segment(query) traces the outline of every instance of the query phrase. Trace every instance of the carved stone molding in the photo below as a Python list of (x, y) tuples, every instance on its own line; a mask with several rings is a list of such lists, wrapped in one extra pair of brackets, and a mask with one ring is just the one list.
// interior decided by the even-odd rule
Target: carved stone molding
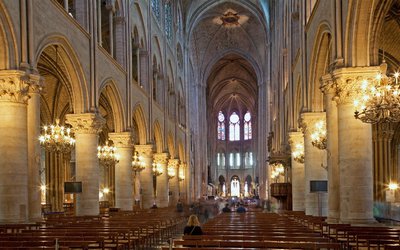
[(168, 155), (170, 154), (167, 153), (156, 153), (153, 155), (154, 161), (155, 163), (166, 164), (167, 164)]
[(313, 130), (316, 123), (321, 120), (326, 121), (326, 116), (325, 112), (308, 112), (306, 113), (302, 113), (299, 121), (301, 129), (304, 134), (306, 133), (310, 133), (310, 129), (311, 131)]
[(66, 117), (66, 123), (70, 124), (76, 134), (97, 134), (97, 133), (101, 132), (102, 128), (106, 121), (99, 114), (93, 113), (85, 113), (83, 114), (67, 114)]
[(179, 159), (170, 159), (168, 162), (168, 166), (175, 168), (178, 168), (179, 166)]
[(151, 158), (153, 154), (153, 145), (151, 144), (146, 144), (142, 145), (135, 145), (133, 149), (139, 153), (139, 155), (143, 156), (147, 158)]
[(29, 93), (31, 94), (35, 93), (36, 94), (40, 94), (42, 91), (44, 87), (44, 79), (39, 75), (34, 74), (30, 74), (29, 77)]
[(320, 80), (320, 88), (322, 92), (326, 95), (332, 95), (336, 96), (337, 94), (337, 89), (336, 84), (333, 79), (331, 74), (327, 74), (323, 76), (322, 76)]
[(336, 100), (338, 104), (343, 103), (347, 103), (352, 102), (356, 98), (360, 91), (361, 82), (365, 80), (369, 80), (375, 78), (376, 74), (380, 72), (379, 66), (374, 66), (372, 67), (355, 67), (343, 68), (337, 69), (333, 71), (332, 76), (333, 81), (336, 88), (337, 98)]
[(0, 102), (9, 102), (26, 104), (29, 98), (29, 91), (30, 83), (28, 75), (24, 71), (12, 70), (2, 70), (0, 73)]
[(122, 132), (118, 133), (110, 133), (108, 134), (109, 138), (113, 141), (114, 145), (119, 148), (128, 148), (133, 147), (133, 140), (132, 133), (130, 132)]
[(295, 147), (296, 144), (304, 144), (304, 136), (302, 132), (298, 131), (294, 132), (290, 132), (289, 135), (289, 143), (291, 147), (291, 151), (293, 152), (296, 148)]

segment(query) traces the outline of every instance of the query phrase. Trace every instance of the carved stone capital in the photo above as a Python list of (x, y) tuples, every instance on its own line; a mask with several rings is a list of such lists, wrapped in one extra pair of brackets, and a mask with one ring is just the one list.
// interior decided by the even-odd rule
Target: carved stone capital
[(293, 152), (296, 148), (295, 149), (295, 145), (300, 144), (304, 144), (304, 136), (302, 132), (298, 131), (294, 132), (289, 132), (289, 143), (291, 147), (291, 151)]
[(178, 168), (179, 166), (179, 159), (170, 159), (168, 162), (168, 166), (175, 168)]
[(323, 93), (328, 96), (336, 96), (337, 93), (336, 92), (337, 90), (336, 85), (333, 79), (331, 74), (327, 74), (323, 76), (322, 76), (320, 80), (320, 88)]
[(66, 123), (70, 124), (76, 134), (97, 134), (97, 133), (101, 132), (102, 128), (106, 121), (99, 114), (93, 113), (85, 113), (83, 114), (67, 114), (66, 117)]
[(157, 163), (163, 164), (167, 164), (168, 154), (169, 153), (155, 153), (153, 156), (154, 162)]
[(348, 103), (352, 102), (356, 98), (360, 91), (361, 82), (364, 80), (370, 80), (376, 77), (380, 70), (379, 66), (372, 67), (358, 67), (340, 68), (333, 71), (332, 76), (335, 85), (338, 98), (336, 100), (338, 104), (343, 103)]
[(2, 70), (0, 73), (0, 102), (12, 102), (17, 103), (26, 104), (29, 98), (29, 91), (30, 83), (29, 78), (24, 71), (14, 70)]
[(44, 85), (44, 79), (39, 75), (34, 74), (30, 74), (29, 77), (29, 93), (32, 94), (39, 94), (42, 92)]
[(134, 146), (134, 150), (138, 152), (138, 154), (142, 156), (147, 158), (151, 158), (153, 154), (153, 145), (151, 144), (147, 144), (143, 145), (136, 145)]
[(133, 146), (132, 133), (130, 132), (122, 132), (120, 133), (110, 133), (108, 134), (109, 138), (113, 141), (114, 145), (119, 148), (132, 148)]
[(325, 112), (309, 112), (305, 113), (302, 113), (301, 116), (299, 123), (303, 133), (310, 133), (314, 128), (316, 123), (321, 120), (326, 121), (326, 116)]

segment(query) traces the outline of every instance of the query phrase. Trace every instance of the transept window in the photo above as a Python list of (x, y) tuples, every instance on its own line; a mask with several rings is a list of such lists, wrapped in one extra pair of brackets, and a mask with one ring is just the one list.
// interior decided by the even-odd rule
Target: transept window
[(217, 130), (218, 136), (218, 140), (225, 140), (225, 118), (224, 114), (220, 111), (218, 115), (218, 123), (217, 127), (218, 126)]
[(160, 4), (159, 0), (151, 0), (151, 7), (154, 14), (155, 15), (157, 20), (160, 21)]
[(245, 153), (244, 164), (246, 169), (252, 168), (253, 164), (253, 153), (251, 152), (247, 152)]
[(225, 153), (217, 153), (217, 165), (219, 169), (225, 169)]
[(166, 36), (169, 41), (173, 40), (172, 39), (172, 9), (171, 4), (170, 2), (166, 2), (164, 6), (165, 24), (165, 28), (164, 26)]
[(244, 117), (244, 140), (248, 140), (252, 139), (252, 131), (251, 116), (250, 112), (247, 112)]
[(230, 120), (229, 127), (229, 140), (232, 141), (239, 141), (240, 139), (240, 123), (239, 116), (235, 113), (237, 112), (233, 112), (230, 117), (229, 122)]

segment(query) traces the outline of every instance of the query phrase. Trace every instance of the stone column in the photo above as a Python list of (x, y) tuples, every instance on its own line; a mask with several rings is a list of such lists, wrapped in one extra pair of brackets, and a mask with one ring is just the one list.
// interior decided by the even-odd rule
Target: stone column
[(304, 144), (305, 164), (304, 162), (305, 170), (305, 211), (307, 215), (323, 216), (327, 216), (327, 193), (317, 192), (310, 192), (310, 181), (315, 180), (327, 180), (327, 171), (322, 167), (325, 161), (325, 151), (313, 146), (311, 142), (312, 141), (311, 136), (314, 130), (316, 123), (321, 120), (325, 121), (325, 112), (311, 112), (309, 113), (303, 113), (301, 116), (301, 123), (304, 135)]
[[(291, 161), (292, 171), (292, 201), (293, 211), (305, 211), (305, 207), (304, 203), (305, 197), (305, 175), (304, 162), (304, 158), (303, 158), (303, 162), (295, 161), (292, 153)], [(302, 145), (303, 149), (303, 156), (304, 156), (304, 137), (302, 132), (289, 132), (289, 138), (292, 152), (293, 152), (297, 149), (296, 145)]]
[(144, 85), (145, 90), (150, 91), (151, 91), (151, 87), (149, 83), (149, 72), (148, 74), (149, 68), (148, 62), (149, 58), (149, 54), (148, 51), (142, 50), (140, 50), (139, 57), (139, 72), (138, 81), (139, 85), (143, 87)]
[(133, 194), (132, 171), (132, 150), (133, 152), (132, 136), (131, 132), (123, 132), (121, 133), (109, 133), (109, 137), (114, 143), (117, 148), (117, 153), (120, 157), (119, 161), (115, 167), (115, 206), (124, 210), (133, 210)]
[(0, 156), (0, 223), (18, 223), (27, 221), (28, 213), (28, 150), (27, 143), (28, 139), (27, 126), (27, 106), (29, 86), (29, 80), (24, 71), (10, 70), (1, 70), (0, 75)]
[(157, 206), (160, 207), (167, 207), (169, 202), (168, 201), (169, 196), (168, 189), (168, 182), (167, 165), (168, 153), (155, 153), (154, 156), (154, 162), (161, 165), (162, 170), (163, 168), (163, 173), (159, 176), (156, 177), (156, 194)]
[(329, 74), (322, 77), (321, 88), (325, 96), (326, 121), (327, 137), (327, 157), (328, 179), (328, 222), (333, 223), (338, 223), (340, 214), (340, 192), (339, 188), (340, 184), (339, 158), (338, 153), (338, 120), (336, 98), (336, 91), (334, 87), (332, 79), (330, 74)]
[(43, 87), (43, 82), (39, 75), (30, 75), (30, 87), (29, 92), (30, 98), (28, 101), (28, 114), (27, 118), (28, 134), (28, 142), (27, 140), (28, 148), (28, 183), (29, 189), (28, 194), (29, 206), (28, 210), (29, 214), (29, 221), (36, 221), (41, 219), (41, 201), (40, 178), (39, 174), (40, 168), (40, 163), (41, 151), (40, 144), (38, 140), (40, 133), (40, 92)]
[(340, 222), (356, 224), (363, 224), (375, 222), (373, 215), (373, 176), (372, 161), (373, 155), (371, 125), (362, 122), (354, 118), (355, 109), (353, 103), (354, 98), (359, 92), (360, 82), (365, 78), (371, 78), (375, 76), (380, 67), (358, 67), (356, 68), (342, 68), (338, 69), (333, 72), (333, 77), (337, 90), (338, 96), (337, 100), (338, 108), (338, 145), (340, 176)]
[(171, 192), (169, 203), (170, 206), (174, 206), (177, 202), (179, 198), (179, 174), (178, 170), (179, 164), (179, 160), (177, 159), (170, 159), (168, 162), (168, 168), (173, 168), (175, 172), (175, 177), (169, 179), (169, 192)]
[(102, 19), (101, 12), (102, 0), (98, 0), (97, 5), (97, 17), (98, 23), (97, 21), (98, 42), (101, 47), (102, 45)]
[(110, 2), (107, 2), (106, 7), (107, 10), (109, 15), (109, 41), (110, 53), (111, 57), (114, 57), (114, 26), (113, 22), (114, 8), (113, 6), (110, 0)]
[(141, 204), (142, 208), (149, 208), (153, 205), (154, 201), (153, 192), (154, 194), (153, 187), (153, 176), (151, 166), (152, 166), (153, 146), (153, 145), (148, 144), (150, 145), (135, 145), (135, 149), (139, 154), (142, 158), (144, 163), (145, 163), (145, 168), (140, 174), (140, 186), (141, 200)]
[(125, 69), (126, 64), (125, 63), (125, 53), (126, 55), (125, 48), (127, 47), (126, 40), (124, 36), (124, 27), (126, 23), (125, 18), (126, 17), (121, 16), (120, 12), (119, 15), (115, 17), (114, 16), (115, 30), (115, 39), (116, 43), (115, 50), (115, 58)]
[(71, 124), (75, 135), (76, 143), (75, 147), (76, 165), (76, 181), (82, 181), (82, 193), (76, 195), (76, 216), (89, 215), (99, 215), (99, 163), (97, 155), (98, 138), (98, 134), (105, 123), (105, 119), (94, 113), (86, 113), (84, 114), (70, 114), (66, 115), (66, 123)]

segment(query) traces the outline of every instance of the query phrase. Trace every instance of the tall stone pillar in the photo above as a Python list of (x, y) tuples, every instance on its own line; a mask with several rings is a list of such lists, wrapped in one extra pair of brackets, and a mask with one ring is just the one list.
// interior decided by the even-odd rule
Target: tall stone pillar
[(304, 135), (305, 171), (305, 211), (307, 215), (323, 216), (327, 216), (327, 193), (319, 192), (310, 192), (310, 181), (317, 180), (327, 180), (327, 173), (326, 169), (322, 167), (325, 161), (325, 150), (318, 149), (318, 148), (312, 145), (312, 141), (311, 134), (313, 133), (316, 123), (321, 120), (325, 121), (325, 113), (321, 112), (311, 112), (309, 113), (304, 113), (301, 115), (302, 123), (302, 127)]
[(111, 2), (112, 1), (107, 1), (106, 8), (108, 12), (109, 26), (109, 46), (110, 50), (109, 52), (112, 58), (113, 57), (114, 57), (114, 22), (113, 18), (114, 14), (114, 7)]
[(360, 81), (366, 78), (371, 78), (375, 76), (379, 69), (378, 67), (359, 67), (355, 68), (344, 68), (338, 69), (333, 72), (333, 77), (337, 90), (338, 96), (337, 100), (338, 106), (338, 145), (340, 176), (340, 222), (356, 224), (375, 223), (373, 216), (373, 179), (372, 158), (373, 158), (371, 125), (362, 122), (354, 118), (355, 109), (353, 103), (354, 98), (359, 92)]
[(325, 96), (326, 121), (327, 137), (327, 156), (328, 178), (328, 222), (333, 223), (338, 223), (340, 215), (340, 189), (339, 191), (340, 183), (339, 158), (338, 153), (338, 119), (336, 99), (336, 91), (334, 87), (332, 79), (330, 74), (329, 74), (322, 77), (321, 88)]
[(168, 189), (168, 182), (167, 165), (168, 153), (155, 153), (154, 156), (154, 162), (161, 165), (162, 170), (163, 168), (163, 173), (160, 175), (156, 177), (156, 194), (157, 206), (160, 207), (167, 207), (169, 202), (168, 201), (169, 196)]
[(150, 145), (135, 145), (135, 149), (139, 154), (142, 158), (144, 163), (145, 163), (145, 168), (140, 174), (140, 184), (141, 202), (142, 208), (149, 208), (153, 205), (155, 201), (153, 196), (154, 192), (153, 187), (152, 161), (153, 152), (152, 149), (153, 149), (153, 145), (148, 144)]
[(1, 70), (0, 75), (0, 156), (0, 223), (13, 223), (26, 222), (28, 215), (28, 150), (27, 143), (28, 139), (27, 124), (27, 106), (29, 86), (29, 80), (24, 71), (10, 70)]
[(115, 50), (115, 59), (124, 67), (126, 66), (125, 61), (125, 54), (126, 54), (125, 50), (126, 46), (127, 48), (126, 41), (124, 34), (124, 28), (126, 23), (125, 18), (126, 17), (121, 16), (120, 12), (115, 18), (114, 16), (115, 30), (115, 39), (116, 43)]
[[(292, 171), (292, 196), (293, 204), (292, 202), (293, 211), (305, 211), (305, 203), (304, 205), (305, 197), (305, 175), (304, 160), (301, 162), (294, 160), (293, 153), (292, 155), (291, 161)], [(303, 145), (303, 156), (304, 154), (304, 137), (302, 132), (290, 132), (289, 137), (292, 153), (296, 150), (298, 150), (296, 145)]]
[(82, 181), (82, 193), (76, 195), (76, 216), (87, 215), (99, 215), (99, 163), (97, 155), (98, 138), (98, 134), (105, 123), (105, 119), (94, 113), (86, 113), (84, 114), (70, 114), (66, 115), (66, 123), (71, 124), (75, 135), (76, 143), (75, 147), (76, 165), (76, 181)]
[(170, 159), (168, 162), (168, 168), (170, 168), (174, 169), (175, 173), (175, 177), (169, 179), (169, 192), (171, 193), (169, 201), (169, 205), (172, 206), (176, 204), (179, 198), (179, 174), (178, 170), (179, 164), (179, 160), (177, 159)]
[(30, 98), (28, 101), (27, 123), (28, 141), (27, 140), (28, 148), (28, 186), (29, 186), (28, 190), (29, 209), (28, 207), (29, 219), (31, 221), (36, 221), (41, 219), (41, 200), (40, 179), (39, 173), (40, 169), (40, 163), (41, 151), (40, 144), (38, 140), (40, 133), (40, 92), (43, 87), (43, 83), (39, 75), (30, 75), (30, 87), (29, 92)]
[(117, 148), (117, 153), (120, 157), (119, 162), (115, 166), (115, 206), (124, 210), (128, 210), (128, 211), (133, 209), (133, 199), (132, 166), (132, 155), (133, 149), (132, 138), (132, 134), (129, 132), (123, 132), (121, 133), (109, 133), (109, 137), (114, 143)]

